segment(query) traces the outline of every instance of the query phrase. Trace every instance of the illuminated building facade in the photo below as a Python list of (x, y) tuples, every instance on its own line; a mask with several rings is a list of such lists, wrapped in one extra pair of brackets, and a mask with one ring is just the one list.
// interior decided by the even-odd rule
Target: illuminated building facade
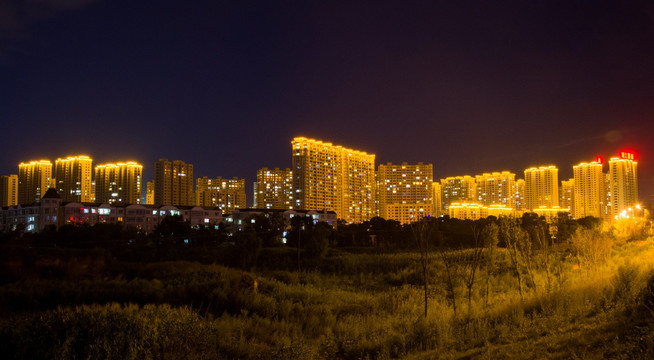
[(609, 166), (611, 201), (611, 216), (614, 217), (631, 208), (638, 204), (638, 192), (637, 169), (637, 163), (635, 153), (632, 152), (622, 151), (619, 157), (614, 157), (609, 160)]
[(516, 189), (515, 178), (515, 173), (507, 171), (500, 172), (484, 173), (485, 174), (475, 176), (476, 186), (476, 201), (487, 206), (498, 204), (510, 208), (515, 208), (515, 201), (514, 197)]
[(463, 176), (448, 177), (440, 180), (441, 184), (441, 198), (442, 210), (446, 213), (448, 213), (449, 205), (454, 202), (462, 203), (463, 202), (474, 202), (476, 195), (476, 187), (475, 178), (467, 175)]
[(559, 191), (558, 168), (554, 166), (531, 167), (524, 171), (525, 179), (525, 191), (524, 195), (525, 199), (525, 211), (532, 211), (543, 206), (546, 208), (554, 208), (559, 206)]
[(604, 186), (604, 181), (603, 166), (601, 162), (590, 162), (583, 163), (573, 166), (574, 180), (574, 205), (572, 209), (572, 214), (573, 218), (578, 219), (589, 216), (598, 217), (602, 217), (602, 202)]
[(477, 220), (485, 218), (488, 216), (487, 208), (481, 204), (477, 203), (457, 202), (452, 202), (448, 207), (449, 217), (464, 220)]
[(257, 170), (256, 192), (255, 190), (256, 197), (254, 207), (265, 209), (293, 209), (293, 173), (289, 168), (283, 169), (276, 168), (272, 170), (265, 168)]
[(66, 158), (60, 158), (55, 161), (55, 171), (56, 189), (61, 197), (63, 202), (92, 202), (92, 159), (84, 155), (78, 156), (70, 156)]
[(154, 193), (154, 205), (190, 206), (195, 205), (195, 200), (193, 190), (193, 165), (180, 160), (168, 161), (168, 159), (161, 159), (155, 162)]
[(19, 165), (18, 184), (18, 204), (25, 204), (38, 203), (49, 188), (53, 185), (52, 172), (52, 163), (48, 160), (41, 160), (37, 161), (31, 161), (28, 163), (21, 162)]
[(434, 212), (436, 216), (440, 216), (443, 215), (442, 201), (441, 196), (441, 186), (440, 182), (433, 182), (432, 184), (433, 194)]
[(506, 207), (500, 204), (495, 204), (487, 206), (479, 203), (465, 202), (461, 203), (453, 202), (448, 209), (449, 217), (464, 220), (475, 220), (484, 219), (490, 216), (494, 216), (498, 218), (502, 216), (510, 217), (514, 216), (515, 212), (514, 208), (510, 207)]
[(241, 209), (246, 208), (246, 203), (245, 180), (240, 178), (235, 177), (231, 179), (219, 177), (211, 179), (205, 176), (196, 180), (196, 202), (198, 206), (211, 207), (216, 207), (222, 210), (223, 213), (230, 213), (237, 209)]
[(522, 214), (525, 210), (525, 179), (518, 179), (516, 182), (515, 196), (514, 194), (516, 215)]
[(0, 206), (13, 206), (18, 204), (18, 175), (12, 174), (14, 175), (0, 175)]
[(379, 165), (377, 174), (378, 184), (378, 194), (379, 216), (386, 219), (398, 221), (403, 224), (408, 224), (419, 220), (427, 216), (434, 216), (433, 191), (433, 165), (420, 163), (413, 165), (405, 163), (398, 165), (389, 163)]
[(295, 209), (302, 210), (324, 210), (335, 211), (338, 217), (349, 223), (359, 223), (370, 219), (376, 214), (375, 203), (376, 188), (375, 179), (375, 155), (329, 143), (303, 137), (295, 137), (292, 142), (293, 184)]
[(611, 187), (611, 176), (610, 171), (604, 174), (604, 185), (602, 211), (602, 217), (609, 220), (613, 218), (612, 214), (611, 199), (612, 194)]
[(148, 205), (153, 205), (154, 203), (154, 196), (155, 190), (154, 181), (150, 181), (146, 182), (146, 197), (145, 204)]
[(95, 170), (96, 196), (95, 202), (101, 203), (125, 205), (126, 204), (141, 204), (142, 172), (143, 166), (135, 162), (127, 162), (123, 163), (96, 165)]
[(573, 208), (574, 210), (574, 186), (575, 182), (574, 178), (567, 180), (562, 180), (560, 190), (560, 199), (559, 204), (560, 208), (570, 211), (570, 213), (574, 213)]

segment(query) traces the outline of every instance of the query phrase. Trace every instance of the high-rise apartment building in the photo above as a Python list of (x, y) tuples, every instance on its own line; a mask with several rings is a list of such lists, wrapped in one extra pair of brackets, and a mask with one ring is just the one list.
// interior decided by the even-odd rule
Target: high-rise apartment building
[(143, 166), (135, 162), (128, 162), (124, 163), (112, 163), (95, 166), (96, 202), (101, 203), (125, 205), (132, 204), (141, 204), (142, 175)]
[(62, 202), (92, 202), (92, 158), (84, 155), (78, 156), (70, 156), (66, 158), (58, 158), (55, 162), (55, 169), (56, 189), (61, 197)]
[(53, 185), (52, 172), (52, 163), (48, 160), (39, 160), (37, 161), (31, 161), (27, 163), (23, 162), (19, 163), (18, 186), (18, 204), (25, 204), (38, 203), (47, 190)]
[(522, 214), (525, 210), (525, 180), (523, 179), (517, 179), (516, 182), (516, 189), (514, 198), (515, 200), (515, 205), (516, 215), (518, 215)]
[(148, 205), (153, 205), (154, 203), (154, 196), (155, 190), (154, 181), (150, 181), (146, 182), (146, 193), (145, 204)]
[(475, 178), (471, 176), (466, 175), (462, 176), (449, 177), (440, 180), (441, 184), (441, 195), (442, 209), (445, 214), (449, 214), (449, 205), (454, 202), (463, 203), (472, 202), (476, 201), (476, 185)]
[(235, 177), (231, 179), (219, 177), (213, 178), (206, 177), (197, 178), (196, 185), (196, 203), (198, 206), (211, 207), (217, 207), (221, 209), (223, 213), (231, 213), (236, 209), (242, 209), (246, 208), (246, 201), (245, 180), (240, 178)]
[(604, 186), (603, 164), (599, 162), (585, 162), (577, 165), (573, 166), (574, 180), (574, 205), (572, 209), (572, 214), (573, 218), (578, 219), (589, 216), (598, 217), (602, 216), (602, 201)]
[(383, 218), (398, 221), (403, 224), (408, 224), (419, 220), (427, 216), (434, 216), (433, 188), (433, 165), (420, 163), (413, 165), (405, 163), (398, 165), (389, 163), (379, 165), (377, 175), (379, 216)]
[(484, 173), (485, 174), (475, 176), (476, 186), (476, 201), (486, 206), (495, 205), (501, 205), (510, 208), (515, 208), (515, 193), (516, 189), (515, 180), (515, 173), (507, 171), (500, 172)]
[(540, 167), (533, 167), (525, 170), (525, 211), (531, 211), (543, 207), (551, 209), (559, 206), (559, 191), (558, 168), (554, 166), (542, 166)]
[(620, 153), (620, 157), (614, 157), (609, 160), (610, 189), (611, 193), (611, 216), (614, 217), (638, 204), (637, 160), (634, 153), (624, 151)]
[(329, 143), (303, 137), (297, 137), (292, 140), (293, 185), (295, 209), (302, 210), (323, 210), (336, 211), (338, 218), (350, 223), (359, 223), (370, 219), (376, 214), (375, 207), (375, 155)]
[(560, 190), (560, 201), (559, 199), (560, 208), (564, 210), (568, 210), (572, 215), (574, 212), (574, 186), (575, 182), (574, 178), (567, 180), (562, 180)]
[(181, 206), (191, 206), (195, 205), (193, 186), (194, 179), (193, 174), (193, 165), (180, 160), (168, 161), (168, 159), (161, 159), (155, 162), (154, 193), (154, 204), (158, 206), (164, 205)]
[(293, 209), (293, 175), (291, 170), (287, 168), (283, 169), (276, 168), (272, 170), (265, 168), (257, 170), (256, 195), (256, 203), (254, 207), (266, 209)]
[(4, 207), (9, 206), (14, 206), (18, 204), (18, 175), (13, 174), (11, 175), (0, 175), (0, 206)]
[(604, 174), (603, 194), (602, 213), (602, 218), (609, 220), (613, 219), (612, 212), (611, 199), (612, 195), (611, 186), (611, 176), (610, 171)]
[(432, 184), (433, 194), (434, 212), (436, 216), (440, 216), (443, 215), (442, 202), (441, 195), (442, 197), (441, 186), (440, 182), (433, 182)]

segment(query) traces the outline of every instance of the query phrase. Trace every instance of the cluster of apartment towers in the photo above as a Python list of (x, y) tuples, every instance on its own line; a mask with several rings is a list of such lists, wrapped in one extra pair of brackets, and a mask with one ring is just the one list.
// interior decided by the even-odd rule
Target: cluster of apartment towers
[[(426, 216), (448, 215), (453, 218), (476, 219), (494, 215), (520, 216), (524, 211), (532, 211), (548, 217), (554, 216), (560, 212), (568, 212), (575, 218), (590, 216), (613, 219), (638, 203), (637, 160), (633, 152), (624, 151), (608, 160), (608, 173), (603, 173), (604, 163), (602, 157), (573, 166), (574, 178), (559, 182), (557, 166), (542, 166), (525, 169), (523, 179), (516, 179), (516, 174), (508, 171), (449, 177), (433, 182), (433, 164), (380, 164), (375, 170), (375, 155), (307, 137), (297, 137), (292, 140), (292, 168), (259, 169), (254, 187), (254, 209), (329, 210), (348, 223), (360, 223), (376, 216), (409, 224)], [(142, 203), (142, 165), (135, 162), (96, 165), (92, 180), (92, 158), (81, 155), (57, 159), (54, 166), (48, 159), (19, 163), (19, 175), (0, 176), (0, 203), (3, 207), (38, 203), (49, 188), (56, 189), (63, 202), (103, 203), (117, 206)], [(219, 208), (224, 213), (246, 208), (245, 180), (241, 178), (196, 178), (194, 188), (193, 165), (177, 160), (161, 159), (155, 163), (155, 179), (146, 183), (145, 203), (157, 206), (195, 206)]]

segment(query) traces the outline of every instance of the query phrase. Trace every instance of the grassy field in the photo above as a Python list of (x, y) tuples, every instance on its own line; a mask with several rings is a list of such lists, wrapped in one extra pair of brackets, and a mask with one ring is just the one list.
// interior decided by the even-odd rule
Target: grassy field
[[(427, 253), (427, 317), (425, 313), (424, 282), (420, 252), (389, 253), (332, 251), (309, 271), (295, 272), (262, 265), (249, 272), (212, 264), (182, 261), (139, 263), (117, 261), (102, 251), (46, 251), (35, 255), (26, 251), (3, 262), (4, 281), (0, 288), (0, 353), (19, 359), (47, 358), (54, 359), (88, 358), (117, 359), (372, 359), (402, 358), (419, 359), (523, 358), (530, 359), (654, 358), (654, 280), (653, 275), (654, 239), (614, 243), (595, 259), (562, 246), (526, 253), (514, 265), (510, 250), (497, 248), (491, 264), (486, 255), (477, 266), (471, 250), (433, 252)], [(282, 256), (285, 250), (263, 251), (259, 256)]]

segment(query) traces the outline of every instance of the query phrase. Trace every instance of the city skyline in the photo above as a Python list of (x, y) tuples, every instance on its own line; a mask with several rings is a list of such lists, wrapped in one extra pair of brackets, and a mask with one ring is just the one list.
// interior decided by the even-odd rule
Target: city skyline
[[(563, 186), (570, 180), (574, 180), (574, 175), (569, 178), (557, 175), (563, 170), (555, 164), (548, 164), (535, 167), (531, 167), (515, 173), (511, 170), (499, 169), (476, 173), (453, 175), (441, 178), (433, 176), (434, 183), (439, 183), (439, 188), (443, 185), (444, 207), (446, 211), (448, 202), (477, 202), (481, 204), (503, 204), (507, 205), (514, 204), (517, 199), (506, 200), (510, 195), (501, 191), (502, 186), (496, 187), (500, 184), (494, 182), (508, 176), (509, 182), (505, 183), (507, 179), (499, 181), (506, 187), (518, 186), (518, 181), (525, 181), (527, 175), (537, 171), (542, 171), (548, 169), (552, 169), (556, 175), (551, 179), (554, 183), (555, 193), (547, 195), (549, 200), (554, 202), (548, 204), (547, 207), (558, 206), (562, 200), (563, 193), (559, 188)], [(183, 160), (177, 160), (159, 159), (152, 166), (157, 174), (156, 168), (162, 164), (168, 164), (167, 176), (172, 177), (179, 178), (178, 173), (184, 173), (190, 171), (188, 178), (185, 174), (180, 179), (185, 180), (182, 182), (188, 182), (185, 186), (185, 192), (189, 190), (193, 192), (187, 196), (194, 201), (199, 200), (197, 184), (201, 181), (211, 180), (205, 175), (193, 176), (193, 171), (194, 165), (189, 162), (188, 164)], [(298, 154), (296, 154), (298, 144), (306, 142), (314, 145), (323, 150), (330, 148), (338, 149), (338, 151), (353, 152), (372, 159), (371, 163), (369, 159), (365, 161), (373, 165), (372, 169), (375, 174), (379, 172), (378, 166), (399, 166), (408, 165), (407, 161), (397, 164), (386, 162), (376, 161), (375, 155), (349, 148), (323, 140), (311, 139), (302, 136), (293, 138), (291, 142), (291, 159), (296, 158)], [(612, 163), (635, 162), (637, 165), (640, 161), (638, 152), (633, 149), (625, 149), (613, 155), (609, 154), (610, 160), (608, 164), (604, 164), (604, 157), (600, 155), (594, 158), (593, 161), (583, 162), (572, 166), (573, 174), (579, 166), (591, 163), (599, 167), (602, 176), (609, 176), (613, 170)], [(93, 185), (95, 185), (99, 167), (103, 168), (107, 166), (126, 165), (131, 165), (139, 168), (138, 184), (152, 182), (154, 187), (156, 175), (151, 180), (145, 179), (141, 180), (143, 171), (147, 167), (140, 163), (132, 161), (126, 163), (110, 164), (99, 164), (91, 165), (95, 158), (84, 155), (72, 155), (68, 154), (66, 159), (57, 158), (57, 161), (67, 160), (68, 161), (75, 161), (78, 159), (84, 159), (89, 165), (88, 169), (90, 174), (95, 173), (96, 177), (87, 180), (93, 180)], [(54, 177), (56, 165), (47, 159), (41, 159), (39, 160), (30, 160), (22, 161), (19, 165), (20, 173), (22, 167), (29, 165), (31, 166), (49, 164), (53, 174), (51, 177), (46, 175), (47, 182), (51, 183), (51, 187), (56, 187), (54, 181), (61, 182)], [(635, 189), (635, 193), (630, 194), (630, 202), (637, 200), (640, 202), (646, 202), (641, 197), (639, 198), (640, 179), (634, 170), (634, 179), (637, 183), (629, 185), (629, 187)], [(465, 186), (461, 183), (467, 190), (461, 192), (458, 185), (452, 188), (457, 192), (456, 196), (450, 200), (448, 195), (450, 191), (444, 184), (455, 184), (451, 181), (467, 181)], [(237, 186), (242, 193), (245, 186), (245, 177), (241, 177), (235, 176), (230, 180), (228, 176), (217, 176), (214, 180), (239, 181), (241, 184)], [(237, 201), (242, 204), (243, 197), (247, 197), (246, 207), (251, 207), (254, 200), (253, 191), (250, 191), (250, 195), (246, 192), (239, 196), (241, 200)], [(146, 199), (147, 191), (146, 187), (141, 187), (141, 196), (138, 200), (143, 200), (143, 203), (147, 203)], [(261, 171), (270, 172), (267, 167), (261, 167), (256, 170), (257, 175), (255, 178), (260, 177)], [(492, 183), (488, 189), (485, 184), (489, 178)], [(433, 172), (434, 165), (430, 163), (426, 163)], [(169, 201), (170, 204), (179, 205), (183, 205), (182, 203), (176, 204), (175, 201)], [(0, 175), (5, 176), (17, 175), (10, 173)], [(409, 165), (411, 166), (424, 164), (421, 162)], [(179, 170), (171, 171), (175, 166), (179, 167)], [(291, 172), (289, 168), (281, 171)], [(26, 191), (19, 187), (18, 191)], [(607, 172), (602, 172), (606, 166)], [(164, 172), (160, 171), (163, 177)], [(184, 203), (190, 200), (183, 200)], [(273, 170), (281, 170), (277, 168)], [(241, 204), (240, 208), (244, 208)], [(172, 190), (175, 192), (179, 190)], [(519, 206), (516, 208), (523, 208)]]
[(0, 36), (0, 113), (1, 133), (0, 175), (16, 174), (18, 162), (33, 159), (54, 159), (71, 154), (90, 154), (98, 164), (132, 159), (144, 165), (143, 181), (154, 179), (153, 163), (161, 157), (191, 162), (197, 175), (244, 178), (249, 196), (259, 167), (291, 167), (286, 140), (298, 136), (318, 138), (376, 154), (379, 163), (434, 163), (434, 178), (508, 170), (518, 174), (529, 167), (553, 164), (560, 169), (559, 179), (573, 178), (572, 166), (601, 154), (607, 158), (625, 148), (639, 149), (639, 198), (652, 204), (654, 197), (654, 145), (649, 139), (654, 132), (654, 71), (654, 5), (627, 1), (597, 1), (591, 5), (578, 3), (416, 3), (377, 1), (373, 11), (366, 4), (341, 2), (294, 4), (255, 2), (230, 4), (159, 2), (155, 5), (122, 1), (54, 1), (46, 3), (12, 2), (0, 10), (3, 30)]

